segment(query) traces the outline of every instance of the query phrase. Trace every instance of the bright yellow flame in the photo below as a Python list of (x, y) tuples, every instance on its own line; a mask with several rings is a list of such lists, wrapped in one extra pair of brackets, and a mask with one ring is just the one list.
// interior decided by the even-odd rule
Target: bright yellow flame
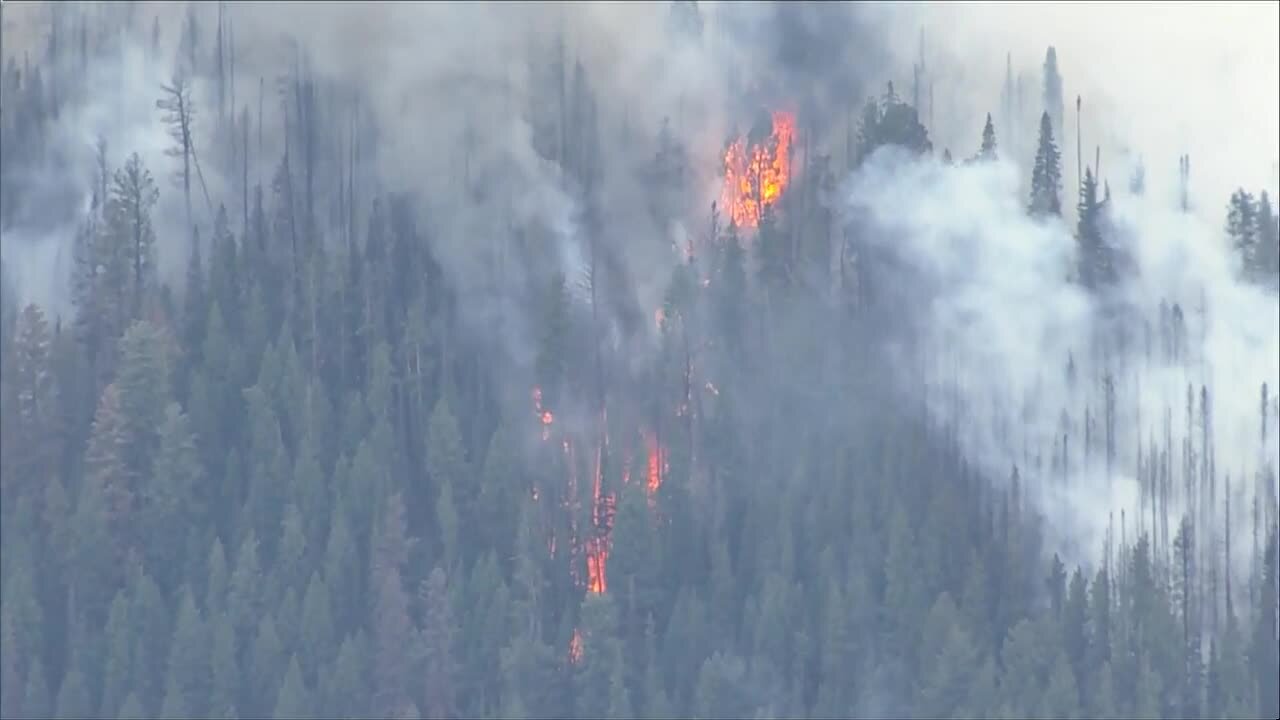
[(725, 178), (721, 202), (723, 209), (739, 228), (748, 229), (757, 227), (764, 209), (776, 203), (788, 186), (791, 177), (790, 154), (794, 134), (795, 120), (792, 114), (780, 111), (772, 114), (772, 133), (765, 143), (748, 147), (746, 138), (739, 138), (730, 145), (724, 156)]

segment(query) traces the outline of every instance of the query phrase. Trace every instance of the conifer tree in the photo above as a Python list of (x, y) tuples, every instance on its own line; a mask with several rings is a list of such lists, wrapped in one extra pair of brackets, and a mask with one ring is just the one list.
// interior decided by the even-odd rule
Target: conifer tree
[(1060, 195), (1061, 185), (1060, 154), (1054, 140), (1053, 129), (1048, 112), (1044, 112), (1041, 117), (1038, 145), (1031, 180), (1031, 193), (1028, 211), (1033, 217), (1061, 216)]
[(991, 114), (988, 112), (982, 135), (982, 141), (978, 155), (979, 161), (989, 162), (997, 159), (997, 147), (995, 134)]

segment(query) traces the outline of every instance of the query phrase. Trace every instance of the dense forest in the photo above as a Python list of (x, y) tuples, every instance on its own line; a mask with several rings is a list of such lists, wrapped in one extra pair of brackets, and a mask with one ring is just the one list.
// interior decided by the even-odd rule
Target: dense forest
[[(804, 101), (741, 113), (716, 150), (717, 201), (702, 205), (696, 151), (675, 117), (641, 128), (561, 34), (546, 34), (516, 61), (537, 93), (502, 95), (500, 115), (518, 119), (554, 193), (531, 211), (481, 136), (438, 149), (454, 172), (423, 188), (388, 170), (399, 148), (368, 91), (318, 70), (299, 41), (268, 71), (235, 7), (49, 3), (36, 50), (7, 56), (0, 85), (0, 220), (6, 246), (0, 318), (0, 541), (0, 715), (6, 718), (212, 718), (1280, 717), (1275, 358), (1262, 360), (1261, 375), (1206, 370), (1224, 326), (1207, 324), (1202, 299), (1171, 288), (1129, 293), (1146, 271), (1121, 205), (1143, 201), (1140, 171), (1113, 194), (1095, 158), (1067, 190), (1059, 51), (1049, 47), (1032, 92), (1007, 88), (970, 150), (934, 147), (931, 94), (921, 63), (905, 96), (882, 76), (866, 83), (856, 103), (821, 117)], [(1017, 243), (1067, 237), (1071, 259), (1046, 271), (1089, 307), (1090, 344), (1045, 359), (1039, 395), (986, 397), (1017, 378), (964, 357), (963, 322), (933, 323), (954, 268), (998, 261), (979, 255), (921, 270), (906, 238), (930, 214), (893, 199), (899, 189), (982, 185), (1014, 189)], [(1240, 189), (1211, 211), (1231, 291), (1268, 311), (1237, 322), (1265, 335), (1280, 293), (1280, 224), (1267, 191)], [(66, 130), (90, 115), (115, 128), (96, 96), (144, 84), (144, 133)], [(22, 245), (41, 235), (64, 237), (55, 280), (24, 271)], [(1001, 131), (1027, 115), (1025, 177), (1004, 182)], [(684, 1), (656, 7), (671, 33), (698, 41), (707, 9)], [(1084, 496), (1097, 503), (1077, 512), (1101, 533), (1078, 531), (1053, 499)], [(162, 84), (115, 76), (138, 63), (162, 70)], [(619, 204), (617, 177), (643, 177), (642, 192)], [(1191, 219), (1186, 191), (1170, 217)], [(1192, 158), (1178, 161), (1185, 189)]]

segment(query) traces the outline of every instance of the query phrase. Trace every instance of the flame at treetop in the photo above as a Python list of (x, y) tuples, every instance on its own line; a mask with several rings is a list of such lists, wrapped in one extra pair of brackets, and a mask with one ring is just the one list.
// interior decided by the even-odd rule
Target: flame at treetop
[(791, 179), (790, 155), (795, 126), (795, 118), (790, 112), (778, 111), (772, 113), (772, 131), (762, 143), (752, 143), (749, 138), (737, 138), (724, 153), (725, 173), (721, 202), (723, 212), (741, 229), (757, 228), (764, 209), (776, 203), (786, 189)]

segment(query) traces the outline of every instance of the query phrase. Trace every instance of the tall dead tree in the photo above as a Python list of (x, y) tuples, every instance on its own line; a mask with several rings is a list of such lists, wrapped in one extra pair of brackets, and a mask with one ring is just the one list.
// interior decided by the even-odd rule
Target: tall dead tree
[(156, 103), (156, 107), (165, 112), (163, 119), (169, 127), (169, 133), (177, 145), (165, 150), (166, 156), (181, 158), (182, 166), (176, 177), (176, 181), (183, 190), (186, 222), (189, 229), (192, 223), (190, 196), (192, 123), (194, 118), (194, 106), (191, 99), (191, 89), (183, 73), (177, 72), (168, 85), (161, 84), (161, 89), (164, 94)]
[(166, 156), (182, 158), (182, 167), (174, 179), (183, 189), (187, 227), (192, 227), (192, 220), (190, 196), (192, 168), (194, 168), (210, 213), (213, 214), (213, 206), (199, 165), (194, 142), (193, 128), (195, 116), (195, 107), (191, 97), (191, 85), (184, 74), (180, 72), (175, 74), (170, 84), (160, 86), (164, 96), (157, 100), (156, 107), (164, 112), (164, 121), (168, 124), (170, 135), (175, 141), (175, 146), (165, 150)]

